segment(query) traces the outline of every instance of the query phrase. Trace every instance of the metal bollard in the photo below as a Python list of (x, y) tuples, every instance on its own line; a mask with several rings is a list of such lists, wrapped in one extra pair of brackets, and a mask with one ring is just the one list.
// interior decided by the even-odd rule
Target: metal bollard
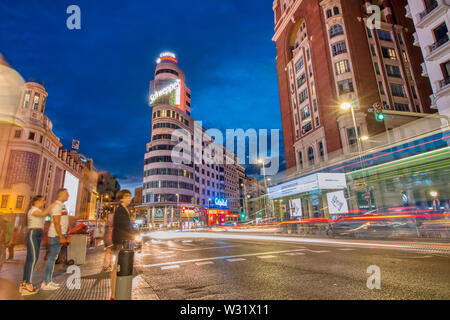
[(119, 251), (118, 260), (117, 275), (115, 291), (115, 300), (131, 300), (132, 287), (133, 273), (134, 251), (129, 249), (123, 249)]

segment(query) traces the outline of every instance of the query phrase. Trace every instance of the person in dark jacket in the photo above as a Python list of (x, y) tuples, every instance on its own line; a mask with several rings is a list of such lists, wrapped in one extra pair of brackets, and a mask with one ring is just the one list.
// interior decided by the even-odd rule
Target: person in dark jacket
[(113, 223), (113, 227), (112, 238), (114, 250), (115, 260), (113, 265), (113, 269), (111, 273), (111, 300), (114, 300), (115, 296), (115, 285), (116, 281), (117, 267), (118, 253), (123, 247), (125, 241), (133, 240), (136, 232), (133, 228), (130, 217), (130, 214), (127, 207), (131, 202), (132, 199), (130, 190), (122, 190), (118, 192), (117, 197), (119, 201), (119, 205), (114, 214)]
[(127, 207), (131, 202), (132, 199), (130, 190), (122, 190), (118, 192), (117, 198), (119, 199), (119, 205), (114, 214), (113, 223), (113, 231), (112, 238), (114, 246), (116, 251), (121, 249), (123, 247), (124, 241), (133, 240), (135, 232), (133, 228), (131, 223), (130, 214)]

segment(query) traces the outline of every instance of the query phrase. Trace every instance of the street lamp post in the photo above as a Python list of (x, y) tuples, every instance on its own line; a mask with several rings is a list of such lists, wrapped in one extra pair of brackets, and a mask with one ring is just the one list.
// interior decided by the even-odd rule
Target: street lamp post
[[(267, 195), (268, 190), (266, 181), (265, 170), (265, 163), (264, 159), (258, 159), (258, 163), (262, 165), (263, 171), (264, 186), (265, 190), (264, 203), (266, 215), (268, 211), (267, 208), (268, 208), (267, 204), (267, 200), (268, 194)], [(270, 211), (270, 215), (271, 217), (271, 213)]]

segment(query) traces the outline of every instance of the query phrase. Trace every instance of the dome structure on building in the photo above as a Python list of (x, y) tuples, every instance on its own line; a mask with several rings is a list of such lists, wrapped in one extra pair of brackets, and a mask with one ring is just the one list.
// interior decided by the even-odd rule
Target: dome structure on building
[(17, 110), (22, 93), (22, 89), (25, 82), (21, 75), (8, 64), (0, 52), (0, 123), (5, 122), (12, 123), (16, 123), (16, 116)]

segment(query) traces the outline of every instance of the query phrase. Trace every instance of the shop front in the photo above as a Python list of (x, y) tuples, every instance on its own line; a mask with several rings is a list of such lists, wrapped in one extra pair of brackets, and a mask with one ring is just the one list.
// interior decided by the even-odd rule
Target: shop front
[(348, 206), (347, 185), (344, 173), (317, 173), (307, 176), (298, 178), (294, 180), (269, 188), (269, 198), (276, 217), (281, 221), (292, 220), (298, 220), (324, 218), (329, 218), (341, 214), (348, 214), (349, 210)]

